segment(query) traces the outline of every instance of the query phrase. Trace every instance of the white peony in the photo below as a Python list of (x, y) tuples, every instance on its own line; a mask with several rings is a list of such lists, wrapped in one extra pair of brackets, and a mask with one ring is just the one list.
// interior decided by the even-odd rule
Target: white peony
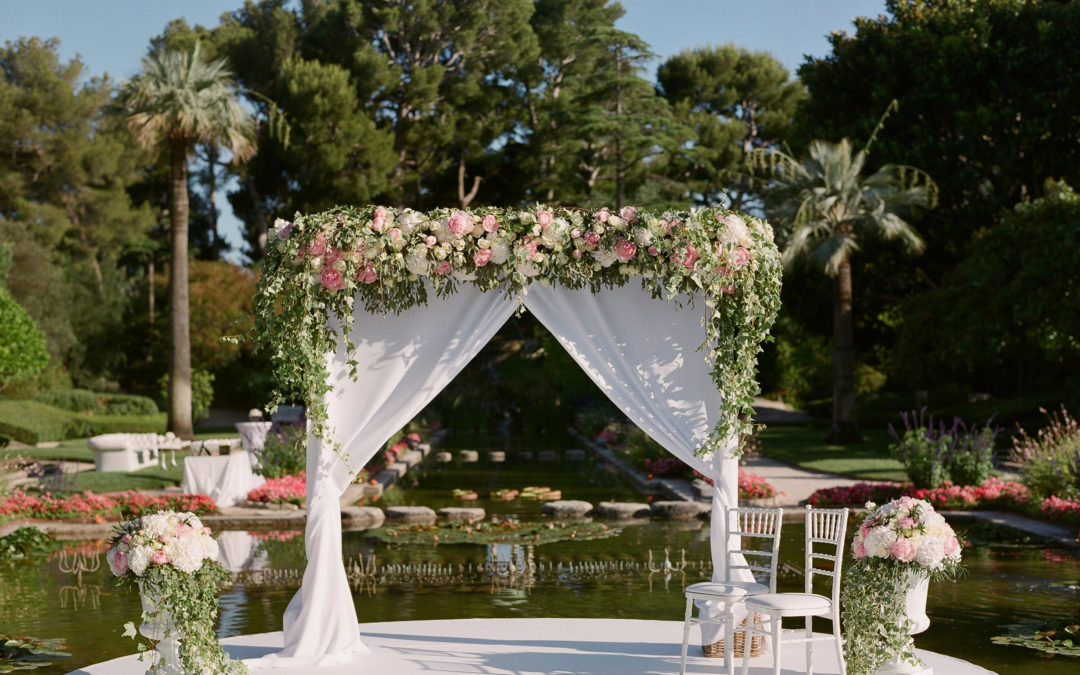
[(897, 534), (893, 531), (885, 527), (877, 527), (870, 530), (867, 534), (864, 540), (864, 544), (866, 551), (867, 557), (888, 558), (891, 544), (897, 540)]
[(142, 531), (144, 535), (150, 539), (158, 541), (164, 541), (173, 537), (176, 529), (176, 524), (180, 521), (170, 512), (160, 512), (143, 517), (142, 522)]
[(135, 546), (129, 557), (129, 568), (138, 576), (142, 576), (150, 562), (153, 551), (149, 546)]
[(638, 244), (646, 247), (652, 245), (654, 241), (652, 233), (645, 227), (637, 227), (634, 231), (634, 239)]
[(916, 548), (917, 548), (915, 560), (917, 563), (929, 569), (935, 569), (940, 566), (945, 556), (943, 541), (937, 537), (927, 536), (915, 538)]

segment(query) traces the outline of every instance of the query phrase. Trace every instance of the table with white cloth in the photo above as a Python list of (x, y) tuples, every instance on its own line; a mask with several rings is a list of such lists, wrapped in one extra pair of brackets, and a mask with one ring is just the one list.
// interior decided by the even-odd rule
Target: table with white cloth
[(273, 423), (265, 420), (256, 422), (248, 422), (236, 423), (235, 426), (240, 436), (243, 449), (249, 452), (259, 452), (264, 446), (267, 435)]
[(226, 455), (208, 456), (190, 456), (185, 459), (182, 488), (186, 493), (209, 495), (218, 506), (229, 506), (246, 499), (247, 492), (265, 483), (264, 478), (252, 472), (252, 465), (249, 453), (239, 450)]

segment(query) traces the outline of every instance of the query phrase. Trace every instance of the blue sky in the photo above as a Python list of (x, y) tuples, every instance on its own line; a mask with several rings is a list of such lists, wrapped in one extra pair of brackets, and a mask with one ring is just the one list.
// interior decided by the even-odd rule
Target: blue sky
[[(857, 16), (875, 16), (884, 12), (884, 0), (621, 0), (626, 12), (617, 27), (640, 35), (658, 56), (649, 77), (659, 63), (668, 56), (693, 47), (733, 42), (750, 49), (769, 52), (794, 71), (807, 55), (822, 57), (829, 53), (827, 35), (833, 31), (852, 30), (852, 20)], [(242, 0), (186, 0), (183, 4), (161, 0), (0, 0), (0, 43), (22, 36), (59, 37), (61, 57), (66, 60), (79, 55), (90, 75), (107, 75), (118, 81), (136, 74), (151, 37), (160, 33), (170, 20), (183, 15), (191, 25), (217, 26), (220, 15), (242, 6)], [(227, 201), (221, 198), (222, 232), (233, 245), (240, 246), (240, 229)]]

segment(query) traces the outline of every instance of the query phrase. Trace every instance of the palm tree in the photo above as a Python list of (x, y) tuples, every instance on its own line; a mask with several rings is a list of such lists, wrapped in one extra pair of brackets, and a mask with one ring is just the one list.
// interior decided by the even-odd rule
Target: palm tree
[(191, 355), (189, 321), (188, 256), (188, 159), (196, 143), (230, 146), (233, 162), (246, 161), (255, 151), (252, 121), (239, 104), (233, 86), (233, 77), (224, 60), (206, 61), (197, 45), (191, 50), (166, 49), (149, 55), (142, 60), (142, 72), (123, 84), (118, 92), (117, 105), (143, 146), (168, 158), (171, 184), (170, 224), (171, 228), (169, 413), (169, 429), (182, 438), (191, 438), (193, 434), (191, 398)]
[(856, 414), (852, 314), (851, 256), (860, 249), (860, 241), (867, 237), (896, 242), (909, 253), (920, 253), (925, 245), (916, 230), (899, 214), (916, 207), (932, 208), (936, 202), (936, 186), (926, 173), (914, 167), (886, 164), (866, 178), (862, 174), (867, 159), (869, 144), (855, 154), (848, 138), (836, 143), (817, 140), (811, 143), (808, 155), (800, 162), (781, 152), (759, 153), (756, 165), (773, 169), (778, 207), (775, 212), (786, 233), (783, 251), (783, 262), (788, 269), (797, 263), (808, 263), (834, 280), (833, 296), (834, 314), (832, 430), (829, 438), (834, 442), (861, 442)]

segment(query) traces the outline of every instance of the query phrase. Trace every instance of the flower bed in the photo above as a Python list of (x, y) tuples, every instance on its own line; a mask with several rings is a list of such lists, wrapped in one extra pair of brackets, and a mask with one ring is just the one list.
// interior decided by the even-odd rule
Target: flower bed
[(306, 499), (306, 473), (302, 472), (297, 475), (289, 475), (269, 480), (262, 485), (250, 491), (246, 496), (249, 501), (271, 504), (288, 503), (302, 505)]
[(17, 490), (14, 494), (0, 500), (0, 517), (18, 518), (23, 517), (55, 519), (78, 518), (103, 518), (112, 514), (139, 515), (146, 512), (164, 509), (179, 509), (201, 515), (216, 511), (216, 505), (210, 497), (203, 495), (186, 494), (170, 495), (148, 495), (132, 491), (102, 495), (87, 491), (67, 497), (56, 497), (47, 492), (41, 495), (30, 495)]
[(1055, 496), (1051, 496), (1043, 500), (1040, 509), (1043, 514), (1052, 520), (1056, 520), (1068, 522), (1073, 524), (1080, 525), (1080, 500), (1061, 499)]

